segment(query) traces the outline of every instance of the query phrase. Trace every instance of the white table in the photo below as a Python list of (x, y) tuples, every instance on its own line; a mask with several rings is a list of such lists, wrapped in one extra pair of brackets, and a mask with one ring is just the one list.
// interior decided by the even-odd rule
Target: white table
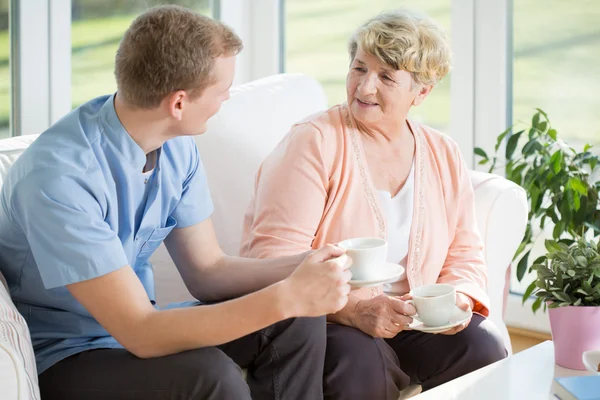
[(570, 370), (559, 366), (554, 363), (554, 351), (553, 342), (547, 341), (483, 368), (411, 398), (411, 400), (439, 400), (450, 399), (473, 400), (496, 400), (515, 399), (542, 400), (555, 399), (551, 390), (552, 381), (554, 377), (559, 377), (592, 374), (585, 371)]

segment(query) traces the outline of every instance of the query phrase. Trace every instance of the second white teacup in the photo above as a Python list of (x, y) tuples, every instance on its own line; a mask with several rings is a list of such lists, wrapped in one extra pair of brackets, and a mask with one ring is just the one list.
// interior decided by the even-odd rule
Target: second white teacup
[(412, 299), (410, 302), (415, 306), (418, 315), (417, 318), (425, 325), (431, 327), (443, 326), (448, 323), (454, 312), (456, 301), (456, 291), (454, 286), (446, 284), (432, 284), (415, 288), (411, 291)]
[(338, 246), (346, 250), (346, 254), (352, 259), (352, 264), (350, 268), (353, 280), (375, 280), (381, 278), (382, 273), (387, 259), (387, 242), (383, 239), (371, 237), (365, 237), (361, 238), (356, 238), (348, 239), (338, 243)]

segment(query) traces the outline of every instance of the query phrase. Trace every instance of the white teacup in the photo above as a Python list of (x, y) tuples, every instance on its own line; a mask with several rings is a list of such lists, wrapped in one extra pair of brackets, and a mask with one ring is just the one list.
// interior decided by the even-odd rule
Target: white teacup
[(455, 287), (447, 284), (432, 284), (415, 288), (411, 291), (412, 299), (410, 302), (415, 306), (418, 315), (417, 317), (425, 326), (434, 327), (447, 325), (454, 312), (456, 301), (456, 292)]
[(366, 237), (362, 238), (356, 238), (348, 239), (338, 243), (338, 246), (346, 250), (346, 254), (352, 259), (352, 264), (350, 268), (353, 280), (375, 280), (380, 278), (382, 274), (382, 269), (385, 265), (387, 258), (387, 242), (383, 239), (371, 237)]

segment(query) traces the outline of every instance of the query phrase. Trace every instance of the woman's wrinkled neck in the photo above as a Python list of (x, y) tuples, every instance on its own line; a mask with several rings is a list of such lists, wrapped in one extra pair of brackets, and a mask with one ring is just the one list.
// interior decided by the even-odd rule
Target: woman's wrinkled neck
[[(370, 141), (381, 142), (394, 142), (403, 140), (409, 138), (412, 134), (406, 115), (393, 120), (386, 120), (382, 119), (377, 121), (367, 121), (365, 122), (357, 120), (353, 117), (358, 130), (360, 134)], [(350, 114), (352, 115), (351, 111), (349, 110)]]

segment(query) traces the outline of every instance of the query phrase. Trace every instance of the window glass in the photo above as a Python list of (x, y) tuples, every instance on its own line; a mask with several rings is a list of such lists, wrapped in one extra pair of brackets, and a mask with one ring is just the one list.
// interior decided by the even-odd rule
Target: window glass
[[(560, 138), (580, 151), (586, 143), (596, 145), (595, 151), (600, 152), (600, 127), (597, 116), (600, 105), (600, 24), (600, 2), (595, 0), (579, 0), (576, 7), (570, 2), (558, 0), (546, 0), (542, 8), (538, 0), (519, 0), (514, 2), (513, 27), (514, 52), (513, 75), (513, 119), (515, 123), (521, 122), (530, 123), (536, 107), (544, 110), (548, 115)], [(526, 276), (520, 283), (512, 273), (511, 290), (516, 293), (523, 293), (534, 277), (533, 273)], [(545, 252), (543, 237), (538, 240), (528, 260), (533, 260)]]
[(11, 93), (11, 83), (9, 67), (10, 46), (9, 23), (9, 0), (0, 0), (0, 138), (5, 138), (11, 136), (10, 127)]
[(162, 0), (72, 0), (72, 102), (75, 107), (95, 97), (116, 91), (116, 84), (114, 74), (114, 67), (115, 55), (122, 36), (136, 16), (152, 6), (169, 3), (187, 7), (205, 15), (210, 15), (210, 0), (180, 0), (166, 2)]

